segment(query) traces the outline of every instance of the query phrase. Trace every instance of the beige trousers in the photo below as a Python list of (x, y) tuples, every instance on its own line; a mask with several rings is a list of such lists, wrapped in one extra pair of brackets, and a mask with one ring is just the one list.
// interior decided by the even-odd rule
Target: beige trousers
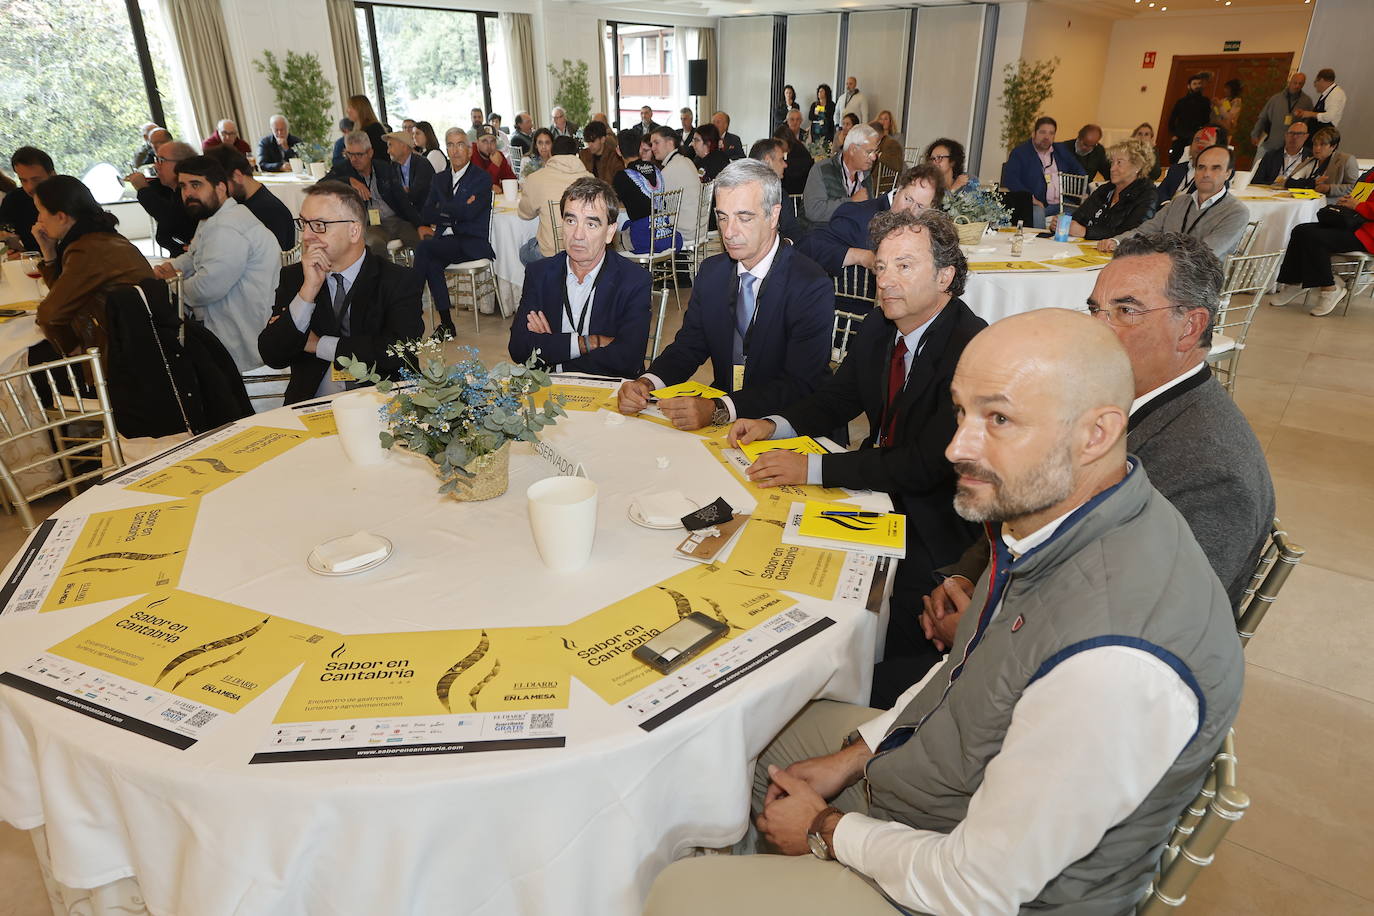
[[(839, 863), (823, 861), (812, 856), (748, 855), (716, 855), (684, 859), (672, 864), (657, 877), (645, 905), (644, 916), (695, 916), (706, 911), (714, 916), (753, 916), (776, 913), (791, 916), (891, 916), (899, 911), (865, 880)], [(754, 778), (753, 811), (760, 811), (769, 784), (768, 765), (785, 767), (797, 761), (834, 752), (851, 731), (881, 713), (877, 709), (823, 700), (812, 702), (788, 724), (760, 756)], [(844, 790), (832, 803), (845, 812), (865, 812), (867, 807), (860, 783)]]

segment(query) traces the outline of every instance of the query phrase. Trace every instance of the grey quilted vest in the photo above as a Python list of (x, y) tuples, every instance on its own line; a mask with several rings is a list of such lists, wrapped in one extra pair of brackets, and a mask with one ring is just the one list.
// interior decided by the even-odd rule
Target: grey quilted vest
[[(1073, 654), (1109, 644), (1141, 649), (1168, 663), (1198, 698), (1201, 724), (1177, 759), (1133, 813), (1107, 831), (1096, 848), (1053, 879), (1020, 912), (1104, 916), (1129, 912), (1146, 888), (1175, 819), (1199, 789), (1213, 757), (1238, 710), (1243, 676), (1242, 654), (1228, 598), (1183, 518), (1152, 486), (1137, 459), (1124, 480), (1075, 511), (1048, 541), (1013, 561), (1000, 537), (993, 537), (994, 561), (978, 583), (944, 667), (901, 713), (866, 769), (871, 815), (947, 834), (966, 816), (969, 799), (981, 784), (986, 764), (999, 753), (1016, 704), (1025, 689)], [(1026, 774), (1028, 779), (1054, 779), (1048, 771)]]

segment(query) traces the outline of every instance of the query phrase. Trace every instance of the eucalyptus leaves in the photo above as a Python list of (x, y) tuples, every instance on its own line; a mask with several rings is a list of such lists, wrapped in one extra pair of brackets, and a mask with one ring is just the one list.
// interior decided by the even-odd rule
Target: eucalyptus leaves
[(536, 367), (538, 352), (521, 365), (504, 361), (489, 369), (481, 363), (474, 348), (461, 348), (459, 362), (446, 365), (441, 341), (430, 339), (395, 344), (388, 352), (402, 360), (401, 380), (398, 384), (382, 378), (370, 367), (351, 357), (340, 357), (337, 364), (357, 381), (374, 383), (379, 391), (393, 395), (383, 408), (386, 429), (380, 436), (384, 448), (400, 447), (424, 456), (435, 464), (442, 482), (439, 493), (448, 494), (477, 476), (469, 466), (484, 456), (494, 454), (510, 441), (538, 442), (538, 432), (567, 414), (558, 396), (550, 396), (541, 408), (536, 406), (533, 394), (552, 385), (547, 373)]
[(1011, 212), (1004, 204), (999, 194), (978, 187), (976, 178), (970, 177), (969, 183), (959, 192), (945, 194), (941, 207), (956, 224), (979, 223), (987, 222), (994, 227), (1010, 224)]

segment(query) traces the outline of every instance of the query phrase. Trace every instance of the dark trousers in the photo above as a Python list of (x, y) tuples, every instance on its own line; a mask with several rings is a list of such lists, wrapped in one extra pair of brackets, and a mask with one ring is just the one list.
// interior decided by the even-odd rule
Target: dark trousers
[(909, 538), (907, 558), (898, 563), (889, 605), (889, 616), (883, 661), (875, 665), (870, 705), (882, 709), (891, 708), (901, 693), (924, 677), (928, 670), (942, 661), (943, 656), (925, 636), (919, 618), (923, 609), (922, 598), (929, 594), (937, 580), (932, 560), (918, 541)]
[(1298, 284), (1305, 288), (1332, 286), (1334, 282), (1330, 261), (1331, 254), (1365, 250), (1354, 232), (1323, 226), (1318, 223), (1299, 224), (1292, 230), (1283, 262), (1278, 275), (1279, 283)]
[(446, 319), (451, 309), (451, 300), (444, 271), (448, 265), (474, 259), (466, 250), (468, 240), (458, 236), (436, 236), (419, 242), (415, 248), (414, 269), (424, 277), (429, 286), (435, 307)]

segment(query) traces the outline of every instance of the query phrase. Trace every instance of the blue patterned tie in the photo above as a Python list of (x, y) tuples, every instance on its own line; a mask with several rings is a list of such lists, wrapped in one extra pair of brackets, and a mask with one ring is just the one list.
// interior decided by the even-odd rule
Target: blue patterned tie
[(735, 365), (742, 365), (744, 361), (744, 341), (756, 308), (754, 285), (758, 279), (752, 274), (746, 273), (741, 276), (740, 293), (740, 303), (735, 315), (736, 327), (733, 349), (733, 361)]

